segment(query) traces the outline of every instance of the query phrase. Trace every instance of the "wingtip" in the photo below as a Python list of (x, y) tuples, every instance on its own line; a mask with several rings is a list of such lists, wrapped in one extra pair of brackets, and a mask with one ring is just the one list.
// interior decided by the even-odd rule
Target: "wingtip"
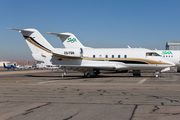
[(6, 29), (13, 30), (13, 28), (4, 28)]
[(46, 34), (52, 34), (50, 32), (46, 32)]
[(5, 28), (11, 30), (22, 31), (19, 29), (9, 28)]
[(20, 32), (24, 31), (22, 32), (34, 32), (34, 30), (30, 29), (19, 29), (9, 28), (5, 28), (11, 30), (15, 30)]

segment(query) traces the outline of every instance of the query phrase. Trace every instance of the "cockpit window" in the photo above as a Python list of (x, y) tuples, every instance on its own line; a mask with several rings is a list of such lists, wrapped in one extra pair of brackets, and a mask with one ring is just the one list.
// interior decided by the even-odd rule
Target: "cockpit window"
[(148, 52), (147, 51), (146, 56), (160, 56), (158, 53), (154, 52)]

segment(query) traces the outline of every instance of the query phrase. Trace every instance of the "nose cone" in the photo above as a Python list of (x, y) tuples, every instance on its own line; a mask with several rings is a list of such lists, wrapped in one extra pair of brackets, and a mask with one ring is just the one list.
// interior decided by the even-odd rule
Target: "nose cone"
[(162, 62), (166, 65), (170, 67), (172, 67), (176, 65), (175, 63), (166, 59), (162, 58), (161, 59), (160, 61)]

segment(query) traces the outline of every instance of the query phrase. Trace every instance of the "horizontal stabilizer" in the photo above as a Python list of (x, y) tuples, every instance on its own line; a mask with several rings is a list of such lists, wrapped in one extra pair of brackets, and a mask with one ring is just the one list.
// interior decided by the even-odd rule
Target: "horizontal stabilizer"
[(47, 34), (54, 35), (58, 37), (68, 37), (72, 35), (69, 33), (51, 33), (47, 32)]
[(28, 32), (33, 33), (35, 31), (31, 30), (27, 30), (17, 29), (11, 28), (7, 28), (5, 29), (15, 30), (21, 32)]

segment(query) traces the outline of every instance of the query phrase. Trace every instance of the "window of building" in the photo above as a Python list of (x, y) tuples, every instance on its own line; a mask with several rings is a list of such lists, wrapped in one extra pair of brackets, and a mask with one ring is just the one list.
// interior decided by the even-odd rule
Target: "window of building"
[(118, 55), (118, 58), (120, 58), (120, 55)]
[(112, 58), (114, 58), (114, 55), (112, 55)]
[(95, 55), (93, 55), (93, 58), (95, 58)]
[(127, 55), (124, 55), (124, 58), (127, 58)]
[(108, 55), (104, 56), (107, 58), (108, 58)]

